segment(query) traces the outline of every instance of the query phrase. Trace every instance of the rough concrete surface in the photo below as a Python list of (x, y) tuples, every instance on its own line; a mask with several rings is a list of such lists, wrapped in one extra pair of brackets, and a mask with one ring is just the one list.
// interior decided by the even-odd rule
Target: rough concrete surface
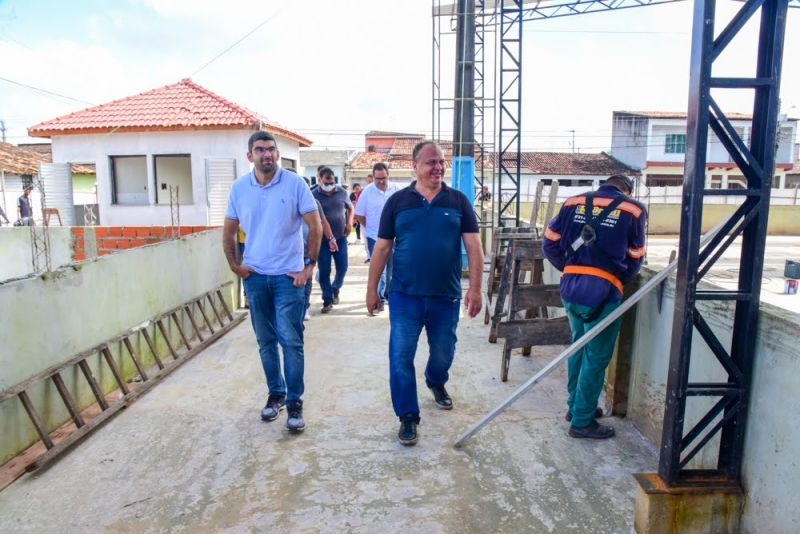
[(604, 419), (618, 430), (615, 439), (598, 442), (568, 438), (564, 418), (565, 370), (560, 368), (457, 451), (451, 445), (457, 436), (555, 356), (561, 348), (534, 349), (533, 357), (512, 356), (509, 383), (498, 380), (502, 344), (489, 344), (482, 317), (461, 320), (456, 358), (448, 387), (456, 405), (451, 412), (437, 410), (422, 378), (427, 343), (421, 338), (417, 366), (422, 421), (418, 446), (405, 448), (396, 441), (398, 423), (391, 409), (388, 381), (388, 312), (368, 318), (363, 303), (366, 275), (361, 246), (352, 246), (350, 270), (338, 305), (327, 316), (319, 316), (320, 299), (317, 287), (312, 302), (313, 317), (306, 325), (306, 432), (291, 436), (285, 428), (285, 411), (277, 421), (263, 424), (258, 415), (267, 395), (251, 325), (246, 322), (208, 348), (46, 470), (25, 476), (0, 494), (0, 531), (199, 531), (344, 532), (631, 532), (636, 484), (631, 474), (656, 469), (656, 451), (627, 421), (615, 418)]

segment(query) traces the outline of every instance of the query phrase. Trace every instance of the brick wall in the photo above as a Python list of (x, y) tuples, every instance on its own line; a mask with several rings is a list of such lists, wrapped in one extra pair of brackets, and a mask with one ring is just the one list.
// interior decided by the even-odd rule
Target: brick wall
[[(172, 239), (172, 226), (133, 226), (117, 227), (99, 226), (93, 227), (96, 244), (97, 255), (100, 256), (131, 248), (152, 244)], [(77, 261), (86, 259), (86, 247), (85, 238), (87, 234), (84, 227), (72, 227), (73, 247), (72, 259)], [(203, 231), (215, 227), (205, 226), (180, 226), (179, 231), (181, 236)]]

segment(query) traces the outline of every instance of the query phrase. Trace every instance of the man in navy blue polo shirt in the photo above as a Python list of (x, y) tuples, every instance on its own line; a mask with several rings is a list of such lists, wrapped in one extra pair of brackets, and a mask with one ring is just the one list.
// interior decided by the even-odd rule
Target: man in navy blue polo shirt
[[(303, 320), (305, 309), (304, 287), (313, 274), (322, 234), (320, 219), (315, 200), (301, 177), (277, 166), (280, 156), (274, 136), (259, 130), (249, 138), (247, 158), (255, 165), (252, 171), (236, 180), (231, 187), (223, 232), (223, 248), (231, 270), (242, 278), (268, 389), (268, 399), (260, 414), (263, 421), (270, 422), (277, 418), (285, 404), (288, 410), (287, 428), (291, 431), (301, 431), (305, 429), (302, 407), (304, 365)], [(236, 238), (239, 224), (247, 235), (247, 243), (241, 263), (236, 260)], [(304, 265), (304, 246), (301, 226), (304, 221), (308, 224), (308, 263)], [(283, 375), (278, 350), (278, 343), (283, 351)]]
[(441, 149), (432, 141), (422, 141), (412, 151), (413, 167), (417, 180), (388, 198), (382, 212), (377, 242), (373, 249), (369, 273), (366, 302), (370, 315), (381, 308), (381, 298), (378, 292), (378, 283), (393, 245), (393, 275), (389, 289), (390, 323), (391, 328), (389, 349), (391, 398), (394, 410), (401, 422), (398, 438), (403, 445), (414, 445), (417, 441), (417, 426), (420, 421), (414, 362), (419, 336), (424, 326), (428, 339), (430, 352), (425, 372), (426, 384), (431, 390), (438, 408), (452, 410), (453, 403), (445, 388), (454, 355), (461, 297), (461, 245), (463, 241), (467, 254), (469, 270), (469, 287), (463, 299), (469, 316), (474, 317), (481, 309), (481, 282), (483, 259), (476, 216), (466, 195), (444, 184), (445, 161)]

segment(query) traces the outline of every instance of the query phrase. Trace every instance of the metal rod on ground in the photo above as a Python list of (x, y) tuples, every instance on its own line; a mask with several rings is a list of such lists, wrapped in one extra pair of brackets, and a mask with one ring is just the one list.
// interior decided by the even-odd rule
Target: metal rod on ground
[[(551, 372), (560, 363), (586, 345), (592, 339), (660, 284), (677, 266), (677, 259), (668, 265), (626, 300), (613, 312), (588, 331), (578, 340), (571, 345), (550, 362), (542, 369), (522, 385), (510, 396), (483, 417), (465, 432), (455, 441), (453, 446), (457, 448), (479, 431)], [(700, 242), (701, 246), (708, 242), (726, 224), (726, 219), (713, 228), (702, 237)]]

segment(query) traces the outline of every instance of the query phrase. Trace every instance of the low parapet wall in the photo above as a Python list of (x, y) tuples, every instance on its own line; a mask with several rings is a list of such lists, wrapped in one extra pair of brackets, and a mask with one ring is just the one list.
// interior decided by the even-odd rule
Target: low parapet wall
[[(761, 304), (743, 463), (743, 483), (746, 496), (742, 527), (745, 532), (797, 532), (800, 525), (800, 509), (795, 505), (797, 482), (800, 478), (800, 464), (797, 460), (797, 445), (800, 441), (800, 427), (793, 418), (800, 412), (800, 347), (796, 340), (800, 325), (800, 315), (767, 304)], [(662, 305), (659, 312), (657, 291), (652, 292), (637, 304), (634, 333), (627, 415), (647, 438), (659, 447), (661, 439), (675, 295), (675, 276), (665, 282)], [(727, 376), (701, 337), (694, 332), (690, 376), (692, 382), (724, 381)], [(727, 303), (698, 302), (697, 307), (725, 347), (730, 347), (734, 305)], [(692, 398), (687, 403), (685, 432), (695, 424), (715, 400)], [(692, 461), (688, 467), (716, 467), (716, 438), (706, 446), (701, 458)], [(642, 273), (642, 284), (650, 279), (655, 273), (646, 269)], [(719, 288), (704, 283), (704, 289)]]
[[(45, 276), (32, 276), (0, 284), (0, 309), (7, 310), (0, 324), (0, 339), (4, 340), (0, 358), (0, 392), (90, 347), (94, 346), (235, 278), (229, 270), (221, 248), (222, 229), (214, 229), (150, 246), (131, 249), (119, 254), (107, 255), (59, 269)], [(19, 401), (12, 399), (0, 404), (0, 465), (36, 441), (38, 437)], [(70, 417), (52, 384), (41, 384), (29, 393), (48, 429), (56, 428)], [(124, 349), (117, 343), (110, 347), (128, 379), (137, 371), (121, 354)], [(115, 388), (115, 381), (110, 372), (97, 376), (105, 392)], [(83, 406), (94, 401), (88, 387), (80, 387), (78, 402)], [(66, 384), (80, 386), (84, 381), (78, 372), (63, 375)], [(137, 350), (148, 364), (151, 357), (145, 343), (135, 341)], [(224, 298), (232, 306), (236, 283), (224, 292)], [(169, 336), (176, 342), (180, 339), (176, 328), (170, 328)]]

